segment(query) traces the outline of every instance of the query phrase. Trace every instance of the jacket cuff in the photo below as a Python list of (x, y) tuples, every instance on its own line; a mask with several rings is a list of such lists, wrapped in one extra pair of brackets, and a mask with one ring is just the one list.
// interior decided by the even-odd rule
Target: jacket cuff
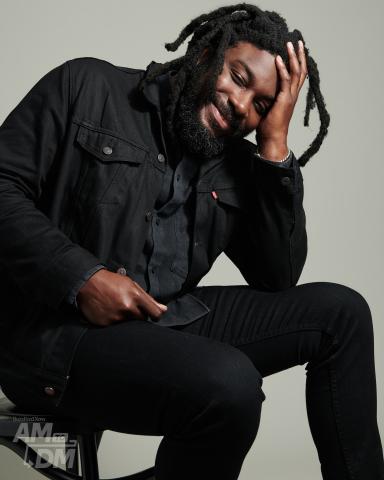
[(100, 264), (100, 259), (96, 257), (90, 252), (78, 244), (54, 260), (46, 270), (42, 274), (39, 284), (39, 289), (40, 295), (35, 299), (47, 304), (53, 308), (58, 309), (68, 294), (71, 288), (81, 280), (85, 272), (90, 270)]
[(259, 156), (257, 156), (255, 157), (261, 161), (261, 162), (265, 162), (273, 165), (277, 167), (285, 168), (289, 168), (292, 164), (292, 157), (293, 155), (291, 150), (289, 157), (284, 161), (280, 162), (276, 162), (271, 160), (265, 159)]
[(303, 179), (299, 164), (293, 152), (291, 152), (291, 156), (287, 159), (291, 163), (283, 165), (282, 168), (276, 168), (279, 164), (275, 162), (263, 160), (261, 160), (255, 153), (252, 165), (253, 174), (260, 189), (267, 193), (274, 192), (274, 194), (283, 197), (286, 195), (293, 195), (301, 192), (303, 188)]
[(102, 264), (98, 264), (86, 272), (77, 282), (66, 297), (66, 301), (70, 304), (74, 306), (74, 308), (78, 309), (77, 299), (76, 298), (78, 293), (81, 288), (88, 280), (93, 274), (102, 269), (107, 269), (107, 267), (106, 266)]

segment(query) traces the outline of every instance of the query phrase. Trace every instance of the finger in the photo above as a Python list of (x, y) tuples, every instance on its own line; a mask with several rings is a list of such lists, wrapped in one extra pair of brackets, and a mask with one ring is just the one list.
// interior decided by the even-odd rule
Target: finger
[(135, 281), (133, 282), (139, 290), (142, 295), (142, 298), (144, 298), (151, 302), (156, 306), (160, 307), (162, 310), (166, 310), (167, 308), (167, 306), (163, 304), (158, 302), (150, 295)]
[(142, 310), (148, 315), (155, 318), (159, 318), (164, 312), (165, 310), (161, 308), (155, 303), (149, 299), (143, 296), (139, 299), (138, 303), (138, 307)]
[(146, 316), (146, 312), (142, 311), (137, 305), (132, 305), (129, 310), (128, 309), (125, 313), (126, 318), (131, 319), (136, 319), (145, 320), (147, 315)]
[(153, 297), (148, 294), (144, 290), (140, 295), (136, 297), (136, 303), (139, 308), (152, 317), (158, 318), (163, 313), (167, 310), (167, 307), (155, 301)]
[(307, 62), (304, 46), (303, 42), (299, 39), (299, 59), (301, 67), (301, 72), (300, 76), (299, 89), (301, 88), (304, 83), (308, 73)]
[(291, 77), (280, 55), (276, 55), (276, 65), (279, 73), (280, 79), (280, 92), (283, 93), (289, 93), (290, 95)]
[(289, 59), (290, 66), (291, 82), (291, 91), (292, 95), (296, 95), (298, 91), (300, 79), (301, 71), (301, 67), (298, 59), (292, 42), (287, 42), (287, 47)]

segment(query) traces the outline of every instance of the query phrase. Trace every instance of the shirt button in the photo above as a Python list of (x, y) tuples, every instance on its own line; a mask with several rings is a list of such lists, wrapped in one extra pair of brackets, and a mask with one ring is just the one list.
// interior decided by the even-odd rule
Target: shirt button
[(126, 275), (126, 273), (127, 273), (125, 268), (123, 267), (118, 267), (116, 271), (116, 273), (122, 275)]
[(113, 152), (113, 150), (111, 147), (107, 146), (104, 146), (102, 150), (104, 154), (109, 155)]
[(157, 157), (158, 161), (161, 163), (163, 163), (165, 160), (165, 156), (163, 154), (159, 153)]
[(199, 242), (197, 241), (196, 242), (195, 240), (194, 245), (196, 248), (199, 244)]
[(290, 177), (284, 176), (286, 177), (282, 177), (281, 182), (284, 185), (288, 185), (292, 182), (291, 181)]
[(178, 174), (176, 178), (177, 181), (181, 180), (180, 179), (180, 174)]
[(145, 214), (145, 218), (147, 222), (148, 221), (150, 220), (152, 216), (152, 212), (151, 211), (147, 211)]
[(50, 396), (54, 396), (56, 393), (56, 391), (54, 387), (50, 386), (46, 386), (45, 388), (44, 386), (44, 391), (46, 395)]

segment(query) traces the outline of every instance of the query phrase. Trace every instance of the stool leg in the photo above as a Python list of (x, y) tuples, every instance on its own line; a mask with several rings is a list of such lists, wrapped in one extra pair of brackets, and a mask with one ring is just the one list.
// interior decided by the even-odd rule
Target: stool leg
[(100, 480), (99, 477), (98, 464), (97, 451), (95, 434), (82, 434), (78, 436), (80, 453), (81, 464), (82, 478), (84, 480)]
[(104, 432), (102, 429), (101, 431), (99, 431), (95, 432), (96, 444), (97, 451), (99, 448), (99, 446), (101, 442), (102, 436)]

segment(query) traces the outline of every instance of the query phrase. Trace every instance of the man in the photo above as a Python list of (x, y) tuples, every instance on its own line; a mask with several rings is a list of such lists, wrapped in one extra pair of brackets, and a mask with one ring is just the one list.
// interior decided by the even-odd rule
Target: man
[[(163, 435), (156, 457), (155, 479), (236, 479), (257, 433), (264, 394), (261, 388), (264, 376), (307, 362), (306, 398), (309, 423), (325, 479), (384, 480), (383, 454), (376, 418), (376, 391), (372, 320), (368, 304), (357, 291), (328, 281), (297, 285), (305, 261), (307, 249), (302, 179), (300, 168), (317, 152), (327, 132), (329, 117), (322, 97), (318, 72), (298, 30), (290, 32), (283, 17), (244, 3), (218, 9), (194, 19), (167, 49), (174, 50), (193, 33), (186, 55), (163, 65), (152, 62), (145, 71), (119, 67), (95, 58), (75, 58), (47, 72), (6, 119), (0, 130), (1, 257), (3, 310), (0, 381), (7, 396), (18, 404), (74, 416), (104, 429), (147, 435)], [(321, 121), (320, 131), (306, 152), (298, 160), (288, 147), (288, 129), (297, 99), (307, 75), (309, 79), (305, 125), (312, 107), (317, 106)], [(237, 265), (249, 285), (196, 287), (222, 251)], [(257, 146), (242, 138), (255, 130)]]

